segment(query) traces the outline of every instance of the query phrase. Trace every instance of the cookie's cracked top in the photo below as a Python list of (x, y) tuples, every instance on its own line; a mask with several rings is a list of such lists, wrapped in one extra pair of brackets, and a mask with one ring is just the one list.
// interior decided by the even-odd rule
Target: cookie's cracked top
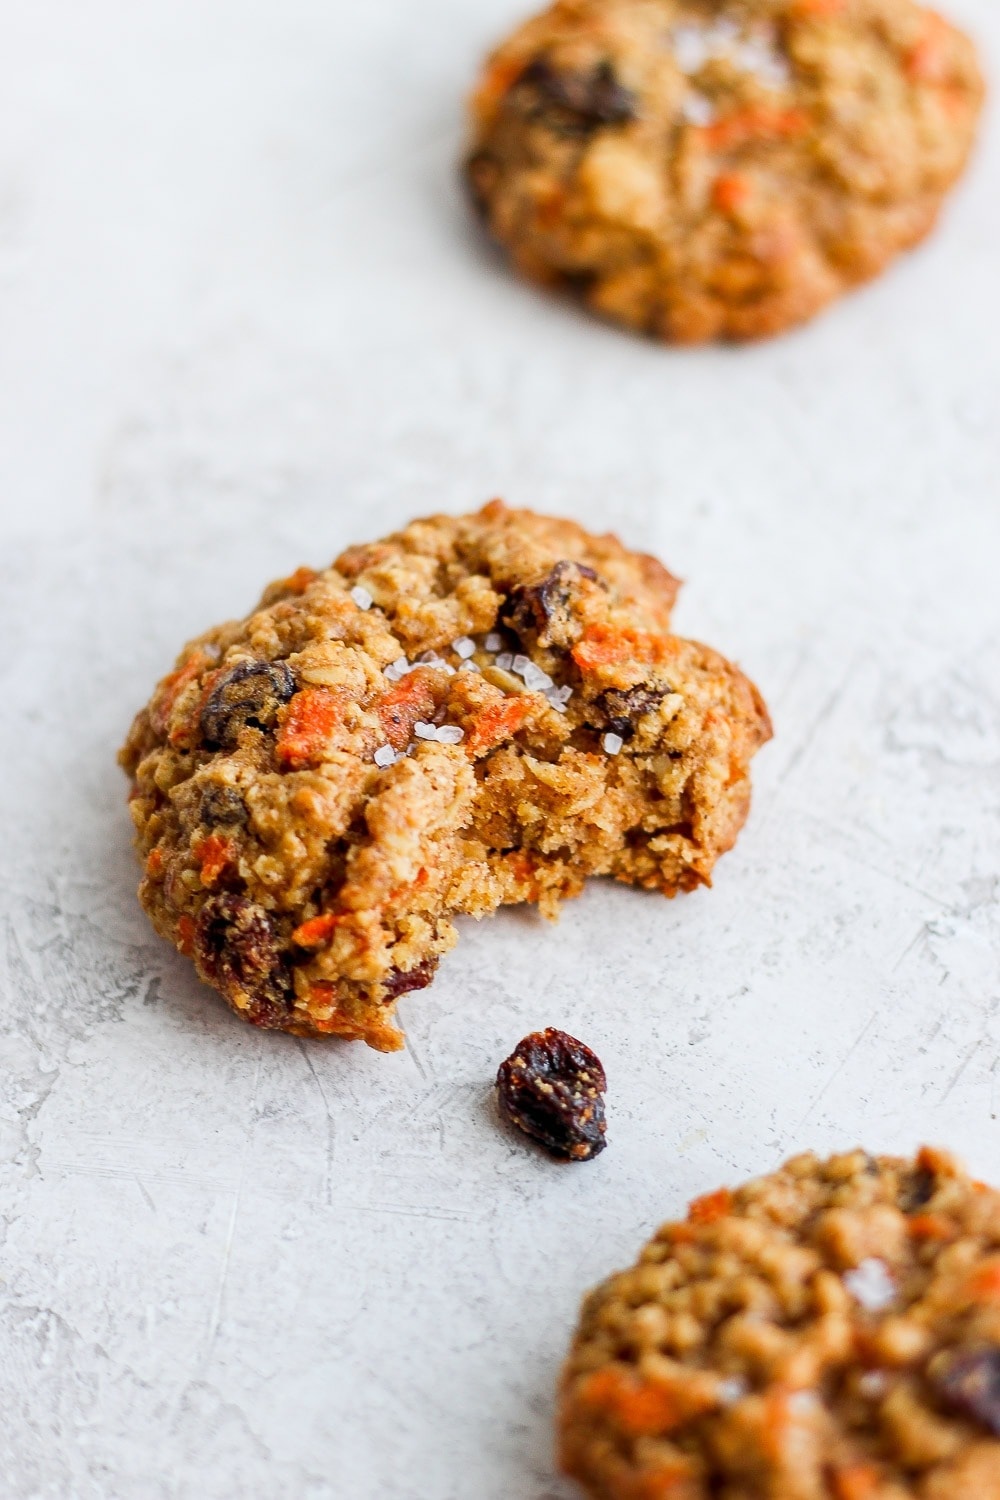
[(466, 170), (491, 230), (526, 276), (576, 289), (595, 311), (661, 338), (686, 342), (767, 335), (807, 318), (844, 289), (870, 277), (932, 227), (943, 196), (965, 166), (983, 95), (973, 44), (941, 16), (908, 0), (560, 0), (521, 28), (491, 56), (472, 102), (473, 142)]
[(707, 883), (716, 858), (732, 845), (749, 808), (749, 760), (771, 729), (753, 685), (714, 651), (669, 633), (677, 581), (653, 558), (628, 551), (616, 539), (494, 502), (475, 515), (421, 520), (384, 541), (350, 548), (326, 571), (303, 570), (271, 586), (248, 619), (219, 627), (190, 644), (134, 723), (120, 760), (135, 782), (130, 803), (145, 869), (139, 897), (154, 923), (246, 1019), (264, 1027), (356, 1038), (387, 1051), (401, 1044), (391, 1016), (396, 997), (429, 984), (441, 954), (455, 942), (454, 914), (484, 915), (503, 903), (534, 902), (549, 916), (592, 875), (608, 875), (670, 894)]
[(1000, 1194), (974, 1181), (944, 1152), (924, 1149), (915, 1160), (870, 1156), (860, 1151), (822, 1161), (809, 1154), (733, 1192), (722, 1190), (692, 1203), (687, 1220), (663, 1225), (633, 1268), (612, 1277), (588, 1298), (561, 1386), (560, 1435), (562, 1464), (598, 1500), (994, 1500), (1000, 1500)]

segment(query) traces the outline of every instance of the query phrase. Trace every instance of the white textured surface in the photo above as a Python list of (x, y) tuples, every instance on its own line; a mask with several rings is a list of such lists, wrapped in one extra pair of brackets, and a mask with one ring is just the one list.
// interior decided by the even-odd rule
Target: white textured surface
[[(803, 333), (748, 351), (666, 352), (605, 329), (515, 283), (475, 238), (454, 180), (459, 100), (481, 51), (521, 10), (515, 0), (393, 0), (349, 9), (343, 0), (5, 0), (0, 58), (0, 610), (0, 828), (0, 1467), (4, 1497), (87, 1500), (557, 1500), (549, 1447), (553, 1382), (581, 1293), (693, 1194), (768, 1168), (800, 1147), (952, 1145), (999, 1178), (996, 1072), (1000, 1031), (1000, 804), (998, 150), (993, 137), (929, 247)], [(132, 713), (189, 633), (251, 604), (264, 581), (434, 507), (464, 509), (496, 493), (616, 529), (690, 579), (677, 623), (742, 659), (772, 703), (778, 739), (758, 760), (756, 813), (712, 891), (668, 903), (621, 889), (593, 888), (552, 930), (517, 912), (467, 930), (431, 991), (402, 1004), (411, 1049), (398, 1057), (261, 1036), (241, 1027), (152, 934), (137, 908), (122, 781), (112, 755)], [(526, 1029), (562, 1023), (597, 1049), (611, 1078), (609, 1151), (582, 1169), (550, 1166), (496, 1126), (488, 1087), (497, 1063)], [(994, 56), (1000, 46), (996, 0), (953, 0)]]

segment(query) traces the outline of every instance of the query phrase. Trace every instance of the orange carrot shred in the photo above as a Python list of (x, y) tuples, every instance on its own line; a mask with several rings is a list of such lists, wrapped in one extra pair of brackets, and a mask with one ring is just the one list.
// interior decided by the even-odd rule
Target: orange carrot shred
[(195, 651), (181, 667), (165, 679), (150, 712), (150, 718), (153, 729), (159, 734), (166, 734), (175, 703), (187, 685), (193, 680), (209, 660), (202, 651)]
[(233, 847), (231, 841), (219, 835), (211, 834), (202, 839), (194, 846), (193, 851), (201, 866), (200, 878), (204, 886), (211, 886), (233, 860)]
[(417, 721), (431, 719), (437, 710), (437, 702), (432, 687), (433, 679), (429, 673), (418, 670), (409, 673), (395, 686), (380, 698), (376, 707), (387, 740), (395, 751), (405, 750), (410, 741)]
[(684, 1418), (675, 1393), (666, 1386), (647, 1381), (636, 1375), (611, 1367), (596, 1371), (586, 1378), (580, 1388), (581, 1400), (605, 1413), (629, 1437), (656, 1436), (670, 1432), (683, 1422)]
[(293, 767), (301, 767), (320, 755), (341, 716), (343, 704), (341, 697), (328, 689), (320, 687), (308, 687), (295, 694), (290, 701), (276, 746), (277, 755)]
[(715, 150), (727, 150), (755, 139), (786, 139), (804, 133), (809, 127), (809, 116), (798, 108), (780, 109), (765, 105), (747, 106), (702, 128), (706, 145)]
[(195, 922), (186, 912), (179, 917), (177, 925), (177, 932), (180, 952), (187, 957), (192, 956), (195, 931)]
[(751, 195), (752, 188), (748, 179), (740, 173), (721, 174), (715, 181), (712, 195), (714, 206), (724, 213), (732, 214), (745, 204)]
[(572, 651), (572, 655), (578, 666), (585, 671), (632, 661), (647, 663), (659, 660), (666, 654), (666, 642), (660, 638), (638, 630), (597, 624), (589, 627)]
[(868, 1500), (878, 1489), (880, 1482), (879, 1470), (869, 1463), (857, 1463), (838, 1468), (832, 1476), (836, 1500)]
[(911, 1237), (918, 1240), (953, 1240), (957, 1234), (957, 1226), (943, 1214), (928, 1213), (911, 1216), (907, 1222), (907, 1230)]
[(484, 709), (474, 721), (466, 739), (467, 750), (473, 755), (481, 754), (510, 738), (521, 728), (531, 707), (530, 699), (526, 695), (507, 698)]
[(300, 946), (308, 948), (321, 946), (332, 936), (337, 924), (345, 920), (346, 914), (323, 913), (300, 924), (292, 933), (292, 940)]
[(689, 1206), (689, 1221), (698, 1224), (711, 1224), (728, 1215), (732, 1207), (732, 1195), (729, 1189), (724, 1188), (695, 1199)]

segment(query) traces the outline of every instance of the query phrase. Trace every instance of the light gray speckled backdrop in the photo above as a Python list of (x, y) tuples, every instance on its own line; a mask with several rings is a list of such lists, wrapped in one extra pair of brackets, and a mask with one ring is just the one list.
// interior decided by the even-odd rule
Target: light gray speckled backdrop
[[(0, 1487), (9, 1500), (560, 1500), (549, 1448), (553, 1382), (581, 1293), (693, 1195), (810, 1146), (950, 1144), (999, 1178), (996, 1071), (1000, 1038), (999, 146), (994, 130), (932, 244), (805, 332), (747, 351), (666, 352), (608, 330), (516, 284), (476, 239), (451, 170), (460, 144), (458, 102), (480, 53), (523, 9), (517, 1), (240, 0), (4, 0), (0, 57), (0, 685)], [(677, 623), (738, 657), (767, 692), (778, 734), (758, 762), (755, 814), (712, 891), (668, 903), (621, 889), (593, 888), (553, 929), (519, 912), (467, 929), (432, 990), (402, 1004), (411, 1047), (398, 1057), (258, 1035), (238, 1024), (151, 933), (136, 906), (123, 783), (112, 757), (131, 715), (188, 634), (252, 603), (262, 582), (434, 507), (463, 509), (496, 494), (616, 529), (689, 579)], [(596, 1047), (610, 1074), (610, 1149), (591, 1167), (560, 1170), (497, 1128), (488, 1087), (497, 1063), (524, 1030), (562, 1023)], [(1000, 45), (996, 0), (953, 0), (995, 59)]]

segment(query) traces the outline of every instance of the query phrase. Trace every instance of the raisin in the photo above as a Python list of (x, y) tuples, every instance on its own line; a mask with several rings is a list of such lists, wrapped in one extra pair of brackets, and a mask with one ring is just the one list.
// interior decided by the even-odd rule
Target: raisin
[(244, 825), (247, 821), (248, 811), (242, 796), (235, 787), (219, 782), (213, 782), (208, 784), (202, 792), (199, 809), (200, 818), (203, 823), (215, 826), (221, 825), (230, 826)]
[(929, 1203), (937, 1188), (936, 1176), (928, 1167), (920, 1165), (907, 1175), (900, 1192), (900, 1206), (904, 1212), (911, 1213)]
[(564, 648), (573, 643), (573, 623), (569, 608), (574, 578), (581, 576), (595, 581), (598, 575), (588, 566), (560, 560), (542, 579), (532, 584), (519, 586), (510, 593), (503, 621), (521, 638), (534, 634), (542, 645), (556, 645)]
[(558, 1029), (551, 1028), (525, 1036), (513, 1054), (502, 1063), (496, 1077), (501, 1115), (543, 1146), (554, 1157), (565, 1160), (590, 1160), (605, 1148), (606, 1121), (603, 1095), (607, 1085), (605, 1072), (598, 1058), (587, 1046)]
[(404, 971), (397, 968), (391, 969), (382, 982), (383, 995), (386, 1002), (391, 1001), (407, 993), (423, 989), (431, 985), (439, 960), (433, 956), (428, 956), (410, 970)]
[(618, 81), (611, 63), (605, 60), (589, 71), (559, 70), (543, 57), (532, 62), (521, 75), (517, 86), (519, 90), (528, 89), (536, 102), (532, 113), (552, 128), (565, 134), (588, 135), (601, 128), (629, 123), (639, 118), (637, 95)]
[(932, 1383), (942, 1401), (955, 1412), (981, 1424), (1000, 1438), (1000, 1346), (988, 1345), (975, 1349), (957, 1353), (936, 1364), (931, 1376)]
[(203, 973), (229, 1000), (250, 999), (248, 1017), (253, 1024), (269, 1027), (280, 1026), (286, 1019), (292, 996), (291, 978), (281, 948), (273, 919), (263, 907), (238, 894), (223, 892), (209, 898), (202, 907), (197, 920), (195, 936), (195, 952)]
[(658, 708), (670, 690), (651, 688), (642, 684), (627, 690), (609, 689), (599, 695), (595, 702), (605, 718), (608, 728), (627, 742), (634, 737), (638, 719)]
[(297, 688), (294, 675), (286, 663), (279, 661), (245, 660), (237, 663), (216, 682), (201, 713), (200, 724), (204, 742), (209, 749), (234, 749), (244, 728), (268, 729), (274, 724), (279, 708), (290, 700)]

